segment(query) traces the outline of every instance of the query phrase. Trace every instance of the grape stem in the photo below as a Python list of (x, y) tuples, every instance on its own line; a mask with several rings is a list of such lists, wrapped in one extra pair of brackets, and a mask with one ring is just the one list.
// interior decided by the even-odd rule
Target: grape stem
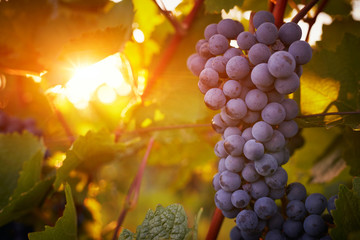
[(315, 114), (304, 115), (300, 115), (296, 117), (298, 118), (307, 118), (323, 116), (334, 115), (353, 115), (360, 114), (360, 111), (350, 111), (348, 112), (331, 112)]
[[(169, 43), (163, 53), (160, 59), (150, 77), (149, 76), (147, 87), (146, 87), (142, 96), (142, 99), (145, 99), (150, 90), (154, 83), (165, 70), (172, 58), (178, 48), (179, 45), (182, 39), (186, 34), (186, 32), (179, 32), (177, 28), (175, 33), (172, 37)], [(194, 5), (191, 11), (190, 12), (182, 22), (182, 27), (187, 31), (190, 27), (195, 17), (199, 11), (204, 1), (205, 0), (197, 0)]]
[(142, 160), (137, 173), (132, 183), (131, 184), (124, 202), (122, 211), (121, 212), (117, 221), (117, 225), (114, 231), (113, 240), (117, 240), (119, 233), (120, 228), (128, 212), (136, 206), (139, 196), (141, 184), (141, 182), (147, 162), (154, 142), (154, 137), (151, 137), (148, 143), (148, 145), (144, 156)]
[[(171, 11), (168, 11), (165, 6), (162, 0), (159, 0), (159, 2), (155, 0), (152, 1), (157, 5), (157, 6), (162, 14), (166, 17), (173, 26), (175, 28), (176, 32), (178, 32), (182, 34), (185, 34), (185, 28), (180, 23), (174, 16)], [(161, 3), (161, 7), (160, 5)]]
[(211, 222), (206, 238), (206, 240), (216, 240), (222, 224), (224, 219), (224, 217), (220, 209), (216, 208), (213, 216)]
[[(319, 0), (313, 0), (306, 5), (293, 17), (292, 22), (297, 23), (306, 16), (306, 15), (310, 10)], [(309, 30), (308, 32), (310, 32)]]
[(283, 20), (285, 11), (287, 4), (287, 0), (277, 0), (272, 12), (275, 18), (275, 24), (278, 28), (283, 24)]
[(321, 13), (325, 7), (328, 1), (329, 0), (323, 0), (319, 6), (314, 17), (310, 18), (305, 18), (307, 19), (303, 20), (309, 24), (309, 29), (307, 33), (306, 40), (307, 41), (308, 41), (310, 34), (310, 32), (313, 26), (316, 21), (317, 17), (318, 17), (319, 13)]

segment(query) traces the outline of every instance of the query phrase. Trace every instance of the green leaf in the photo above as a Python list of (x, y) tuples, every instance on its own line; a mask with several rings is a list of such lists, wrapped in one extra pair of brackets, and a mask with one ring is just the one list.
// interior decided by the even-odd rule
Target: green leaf
[(9, 222), (13, 221), (27, 213), (32, 210), (42, 202), (45, 196), (48, 192), (54, 180), (54, 177), (50, 177), (38, 182), (31, 188), (26, 191), (21, 192), (21, 194), (14, 195), (9, 201), (7, 205), (0, 209), (0, 226), (4, 225)]
[(339, 190), (339, 198), (335, 201), (336, 209), (332, 211), (332, 213), (336, 227), (331, 230), (330, 234), (334, 240), (339, 240), (348, 239), (348, 236), (355, 233), (359, 231), (360, 227), (360, 194), (358, 191), (360, 187), (360, 183), (359, 178), (354, 178), (353, 183), (353, 189), (351, 190), (344, 185), (340, 185)]
[(220, 13), (223, 8), (226, 11), (228, 11), (235, 6), (241, 6), (243, 2), (243, 0), (227, 0), (223, 1), (211, 0), (205, 0), (205, 5), (207, 14), (208, 13)]
[[(16, 133), (14, 134), (0, 134), (0, 162), (2, 166), (7, 166), (0, 169), (0, 208), (8, 204), (9, 198), (12, 195), (19, 184), (19, 188), (16, 193), (20, 195), (22, 191), (27, 191), (35, 182), (39, 180), (39, 162), (42, 158), (39, 159), (39, 154), (44, 153), (44, 146), (35, 136), (27, 132), (21, 135)], [(20, 173), (22, 169), (24, 170), (20, 177)], [(32, 165), (33, 162), (36, 165)]]
[(146, 215), (144, 220), (141, 225), (138, 226), (136, 231), (135, 236), (130, 234), (129, 230), (124, 230), (120, 236), (119, 240), (135, 239), (139, 240), (144, 239), (148, 240), (157, 239), (184, 239), (187, 234), (192, 230), (187, 227), (187, 217), (185, 212), (183, 208), (180, 204), (172, 204), (165, 208), (160, 205), (158, 205), (155, 211), (149, 210)]
[[(331, 93), (327, 93), (328, 98), (327, 105), (322, 109), (324, 110), (332, 105), (336, 107), (335, 111), (346, 112), (360, 110), (360, 93), (358, 90), (360, 87), (360, 83), (358, 80), (360, 77), (360, 69), (358, 66), (358, 62), (360, 58), (360, 38), (346, 32), (341, 42), (337, 47), (335, 51), (319, 48), (314, 51), (313, 57), (309, 64), (305, 67), (304, 74), (302, 81), (312, 83), (312, 86), (319, 86), (320, 82), (325, 82), (333, 84)], [(355, 129), (360, 129), (360, 114), (356, 115), (342, 116), (337, 116), (330, 118), (327, 124), (335, 125), (336, 124), (343, 124), (348, 125)], [(313, 105), (319, 104), (316, 100), (317, 96), (316, 94), (310, 95), (314, 100)], [(312, 106), (310, 101), (303, 105)], [(334, 101), (330, 100), (337, 99)]]
[(342, 140), (343, 148), (342, 155), (348, 166), (350, 166), (350, 174), (354, 176), (359, 176), (360, 174), (360, 160), (359, 162), (360, 156), (360, 150), (358, 146), (359, 146), (360, 138), (360, 132), (347, 129), (346, 129), (343, 134), (343, 142)]
[(67, 151), (65, 159), (62, 166), (58, 169), (54, 185), (55, 189), (59, 188), (61, 184), (68, 178), (69, 174), (72, 170), (76, 169), (90, 173), (94, 173), (102, 165), (110, 161), (117, 159), (119, 152), (124, 149), (124, 144), (119, 143), (115, 143), (114, 137), (115, 136), (106, 131), (102, 131), (96, 132), (89, 131), (85, 136), (80, 136), (73, 144), (70, 150)]
[(350, 0), (338, 0), (334, 1), (328, 1), (323, 11), (328, 14), (333, 16), (336, 15), (345, 15), (345, 16), (349, 15), (352, 9), (351, 2)]
[(77, 219), (75, 205), (73, 200), (70, 186), (67, 183), (65, 187), (66, 202), (65, 209), (63, 213), (63, 216), (58, 219), (54, 227), (46, 226), (44, 231), (31, 233), (29, 235), (29, 240), (46, 240), (50, 239), (55, 240), (73, 240), (77, 239)]

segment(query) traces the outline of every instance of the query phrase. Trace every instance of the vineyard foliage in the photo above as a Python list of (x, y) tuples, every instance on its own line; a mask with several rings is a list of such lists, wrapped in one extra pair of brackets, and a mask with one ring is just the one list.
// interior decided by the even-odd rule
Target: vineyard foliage
[[(39, 138), (26, 131), (19, 133), (0, 132), (0, 233), (4, 235), (11, 224), (20, 224), (31, 228), (25, 233), (31, 240), (48, 239), (111, 239), (122, 207), (129, 207), (120, 239), (147, 239), (144, 235), (163, 236), (167, 239), (205, 239), (215, 207), (212, 177), (217, 171), (217, 160), (213, 148), (219, 137), (210, 126), (213, 113), (206, 109), (196, 79), (186, 67), (186, 60), (193, 53), (196, 42), (203, 37), (203, 30), (208, 24), (218, 22), (223, 17), (236, 19), (248, 26), (247, 11), (268, 10), (268, 1), (250, 0), (203, 1), (183, 0), (171, 13), (160, 10), (162, 5), (150, 0), (123, 0), (118, 3), (106, 0), (9, 0), (0, 2), (0, 111), (20, 119), (33, 118), (42, 134)], [(329, 0), (321, 14), (332, 21), (323, 25), (321, 39), (313, 43), (313, 59), (304, 66), (300, 90), (293, 95), (302, 110), (297, 119), (306, 143), (284, 167), (288, 173), (290, 182), (298, 181), (303, 183), (310, 193), (319, 192), (328, 197), (339, 194), (333, 214), (336, 226), (331, 232), (333, 239), (358, 239), (360, 226), (360, 156), (360, 21), (352, 17), (356, 0)], [(108, 84), (105, 79), (112, 71), (107, 68), (97, 79), (103, 81), (89, 94), (86, 104), (79, 107), (67, 94), (70, 90), (69, 80), (74, 78), (74, 68), (94, 64), (109, 56), (118, 58), (117, 71), (121, 72), (123, 83), (129, 90), (125, 94), (117, 89), (105, 93), (105, 97), (115, 93), (113, 101), (101, 101), (100, 88)], [(296, 3), (301, 10), (305, 1), (289, 1), (285, 13), (285, 21), (290, 21)], [(234, 222), (226, 219), (219, 234), (219, 239), (227, 239)], [(90, 72), (75, 90), (75, 97), (92, 85)], [(127, 201), (134, 178), (141, 181), (141, 189), (131, 201)], [(140, 168), (148, 143), (154, 140), (145, 168)], [(134, 29), (141, 29), (145, 41), (137, 40)], [(194, 19), (187, 18), (195, 5), (199, 7)], [(314, 17), (318, 4), (306, 17), (308, 20)], [(320, 32), (314, 28), (310, 31), (310, 39)]]

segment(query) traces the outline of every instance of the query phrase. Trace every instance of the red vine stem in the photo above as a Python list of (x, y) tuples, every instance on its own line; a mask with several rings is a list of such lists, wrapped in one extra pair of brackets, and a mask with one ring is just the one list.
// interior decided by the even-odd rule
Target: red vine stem
[(167, 11), (164, 4), (162, 0), (160, 0), (160, 1), (162, 5), (161, 7), (156, 0), (153, 0), (153, 1), (157, 6), (162, 14), (168, 19), (173, 26), (175, 28), (176, 32), (184, 32), (184, 28), (179, 22), (172, 14), (171, 11)]
[(347, 112), (334, 112), (322, 113), (316, 114), (302, 115), (296, 117), (298, 118), (305, 118), (318, 117), (322, 116), (337, 115), (355, 115), (360, 114), (360, 111), (351, 111)]
[(206, 240), (215, 240), (217, 237), (224, 219), (224, 217), (220, 209), (216, 208), (213, 216), (212, 219), (208, 232), (206, 238)]
[(293, 17), (292, 22), (297, 23), (306, 16), (306, 15), (310, 10), (319, 0), (313, 0), (310, 2), (305, 6)]
[(119, 233), (120, 228), (123, 222), (124, 221), (128, 211), (130, 211), (137, 203), (139, 195), (142, 177), (144, 173), (145, 168), (154, 142), (154, 138), (152, 137), (151, 137), (148, 143), (147, 149), (145, 154), (140, 165), (137, 173), (129, 189), (123, 205), (123, 208), (121, 212), (117, 221), (117, 225), (115, 229), (114, 234), (112, 239), (117, 240)]
[(277, 0), (273, 10), (273, 14), (275, 18), (275, 24), (278, 28), (283, 24), (283, 20), (285, 11), (287, 4), (287, 0)]
[(310, 32), (312, 28), (315, 23), (318, 16), (323, 10), (325, 7), (328, 1), (329, 0), (323, 0), (319, 6), (314, 17), (306, 19), (305, 19), (306, 21), (309, 25), (309, 27), (306, 38), (306, 41), (308, 41), (310, 34)]
[[(142, 96), (142, 99), (145, 99), (151, 88), (154, 83), (157, 79), (164, 71), (178, 48), (179, 45), (182, 39), (185, 35), (185, 31), (181, 31), (181, 32), (177, 30), (170, 41), (165, 50), (153, 72), (148, 81), (147, 87), (146, 87)], [(196, 15), (200, 9), (202, 4), (205, 0), (197, 0), (194, 5), (191, 11), (184, 20), (183, 19), (182, 25), (185, 30), (189, 29)]]

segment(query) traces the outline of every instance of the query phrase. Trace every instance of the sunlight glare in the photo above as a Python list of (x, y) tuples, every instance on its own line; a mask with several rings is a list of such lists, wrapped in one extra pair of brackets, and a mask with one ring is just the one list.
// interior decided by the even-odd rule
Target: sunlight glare
[(137, 28), (133, 30), (133, 36), (136, 42), (141, 43), (143, 43), (145, 39), (144, 33), (139, 29)]
[(71, 103), (72, 102), (76, 108), (82, 109), (86, 108), (94, 93), (97, 91), (97, 96), (100, 101), (104, 103), (110, 103), (116, 101), (116, 94), (123, 96), (128, 95), (131, 91), (131, 87), (125, 80), (121, 71), (123, 63), (120, 54), (114, 54), (92, 65), (78, 68), (76, 69), (72, 78), (65, 84), (65, 94)]

